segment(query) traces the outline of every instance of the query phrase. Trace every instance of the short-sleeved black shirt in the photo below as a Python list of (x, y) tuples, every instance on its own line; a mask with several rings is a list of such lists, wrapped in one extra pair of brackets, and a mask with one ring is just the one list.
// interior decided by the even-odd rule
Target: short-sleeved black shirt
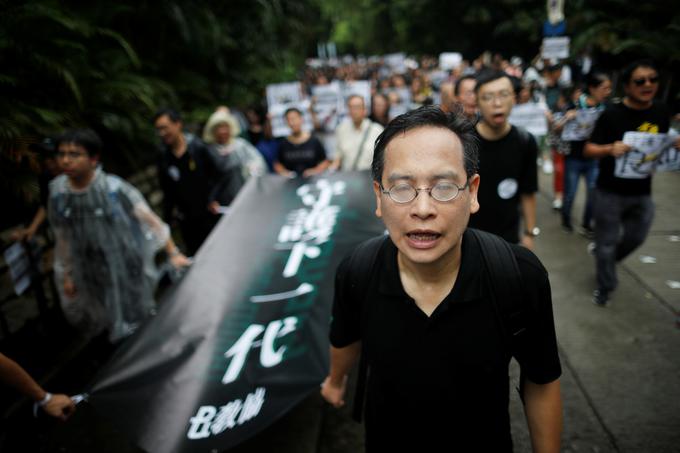
[(312, 136), (306, 142), (298, 144), (292, 143), (286, 139), (282, 140), (279, 147), (277, 159), (286, 169), (301, 174), (305, 170), (314, 167), (326, 159), (326, 152), (321, 142), (316, 137)]
[[(466, 232), (463, 237), (461, 266), (453, 290), (428, 318), (404, 291), (399, 275), (396, 248), (390, 240), (386, 240), (378, 255), (365, 300), (352, 300), (348, 288), (347, 259), (338, 267), (330, 340), (335, 347), (342, 347), (361, 340), (369, 363), (369, 374), (365, 413), (367, 449), (404, 451), (404, 448), (416, 448), (420, 451), (456, 451), (478, 451), (511, 452), (512, 448), (508, 410), (509, 387), (508, 368), (510, 353), (485, 285), (481, 257), (476, 241)], [(525, 338), (515, 355), (521, 365), (524, 376), (533, 382), (542, 384), (554, 381), (561, 373), (553, 321), (550, 289), (546, 271), (535, 256), (525, 248), (512, 246), (522, 275), (526, 303), (531, 309)]]
[[(650, 108), (643, 110), (637, 110), (629, 108), (622, 103), (612, 104), (599, 117), (589, 141), (596, 144), (610, 144), (623, 139), (624, 132), (633, 131), (655, 133), (668, 133), (670, 122), (670, 113), (666, 106), (655, 102)], [(612, 156), (605, 156), (599, 160), (599, 173), (597, 181), (597, 187), (604, 190), (622, 195), (649, 195), (651, 191), (651, 176), (643, 179), (634, 179), (618, 178), (614, 176), (616, 158)]]
[(480, 210), (471, 216), (469, 226), (496, 234), (513, 243), (519, 243), (520, 201), (520, 194), (534, 194), (538, 189), (537, 167), (536, 162), (538, 151), (536, 143), (532, 136), (525, 131), (521, 133), (514, 125), (508, 134), (499, 140), (489, 141), (478, 135), (480, 144), (479, 151), (479, 166), (480, 184), (478, 196)]

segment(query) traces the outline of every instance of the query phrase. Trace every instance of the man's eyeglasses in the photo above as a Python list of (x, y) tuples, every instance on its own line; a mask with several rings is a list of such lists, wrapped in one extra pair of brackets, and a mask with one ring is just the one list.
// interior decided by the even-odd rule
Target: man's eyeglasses
[(75, 160), (86, 155), (87, 153), (82, 152), (68, 151), (57, 151), (56, 155), (58, 159), (63, 159), (68, 158), (71, 160)]
[(634, 79), (632, 81), (635, 85), (639, 87), (644, 85), (647, 81), (651, 84), (657, 84), (659, 81), (659, 76), (655, 76), (651, 77)]
[(454, 200), (459, 194), (469, 186), (469, 181), (466, 181), (465, 185), (460, 187), (450, 182), (440, 182), (429, 188), (418, 188), (406, 183), (401, 183), (394, 186), (387, 190), (380, 184), (381, 193), (388, 195), (394, 202), (402, 204), (408, 203), (414, 200), (418, 195), (420, 191), (426, 191), (435, 201), (446, 202)]
[(480, 96), (479, 100), (485, 103), (490, 103), (496, 100), (504, 101), (508, 99), (513, 96), (513, 92), (504, 90), (497, 93), (487, 93)]

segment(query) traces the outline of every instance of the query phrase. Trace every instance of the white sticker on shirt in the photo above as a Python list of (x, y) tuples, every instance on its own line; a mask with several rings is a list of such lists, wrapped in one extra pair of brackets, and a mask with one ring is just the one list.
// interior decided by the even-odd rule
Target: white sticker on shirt
[(168, 174), (172, 180), (176, 182), (179, 181), (180, 177), (180, 173), (179, 169), (175, 166), (169, 166), (167, 172), (168, 170)]
[(498, 194), (501, 199), (509, 199), (513, 197), (517, 193), (518, 185), (517, 181), (511, 178), (507, 178), (499, 183), (497, 190)]

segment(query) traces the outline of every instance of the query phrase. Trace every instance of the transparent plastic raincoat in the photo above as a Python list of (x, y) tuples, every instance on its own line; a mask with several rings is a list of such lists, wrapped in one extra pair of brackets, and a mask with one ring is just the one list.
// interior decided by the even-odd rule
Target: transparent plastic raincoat
[[(48, 214), (56, 239), (54, 272), (63, 311), (68, 321), (86, 336), (94, 336), (106, 329), (113, 343), (132, 333), (144, 320), (154, 312), (155, 304), (153, 297), (158, 275), (154, 260), (155, 253), (169, 240), (169, 228), (151, 210), (139, 191), (125, 181), (98, 168), (91, 183), (82, 190), (73, 189), (64, 174), (51, 181)], [(64, 293), (64, 279), (70, 276), (75, 286), (75, 293), (72, 298)]]

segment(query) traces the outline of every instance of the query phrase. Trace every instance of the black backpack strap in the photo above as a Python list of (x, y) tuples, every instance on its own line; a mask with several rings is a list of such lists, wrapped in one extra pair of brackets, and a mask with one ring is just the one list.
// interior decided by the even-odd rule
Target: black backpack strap
[(474, 238), (478, 242), (483, 262), (487, 270), (487, 277), (490, 290), (490, 297), (496, 313), (502, 334), (506, 341), (507, 352), (511, 357), (516, 350), (517, 339), (526, 330), (528, 313), (524, 304), (522, 277), (515, 256), (509, 244), (498, 236), (485, 232), (468, 228)]
[[(387, 239), (387, 235), (382, 235), (370, 239), (358, 245), (350, 256), (348, 275), (350, 297), (362, 300), (362, 307), (365, 302), (368, 287), (372, 276), (375, 263), (380, 250)], [(359, 368), (353, 406), (352, 416), (357, 422), (361, 421), (364, 403), (365, 390), (368, 373), (368, 365), (362, 341), (362, 349), (359, 362)]]

